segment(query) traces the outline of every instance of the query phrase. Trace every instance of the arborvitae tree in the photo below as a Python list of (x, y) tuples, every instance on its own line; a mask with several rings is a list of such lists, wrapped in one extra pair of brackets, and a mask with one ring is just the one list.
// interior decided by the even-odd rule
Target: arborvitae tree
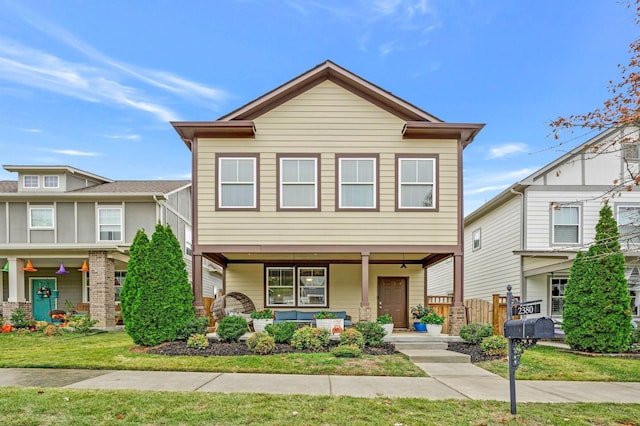
[(130, 248), (129, 252), (130, 258), (127, 267), (127, 274), (120, 293), (120, 305), (125, 329), (131, 337), (136, 333), (135, 329), (140, 329), (143, 325), (135, 321), (137, 317), (134, 313), (137, 309), (138, 293), (144, 282), (144, 275), (143, 270), (145, 263), (144, 258), (146, 254), (149, 243), (148, 237), (143, 228), (137, 231)]
[(572, 266), (564, 297), (563, 326), (566, 336), (566, 341), (573, 349), (599, 353), (614, 353), (628, 350), (630, 343), (631, 321), (630, 298), (627, 281), (625, 277), (625, 258), (620, 249), (618, 228), (610, 207), (606, 204), (600, 211), (600, 217), (596, 229), (595, 243), (584, 253), (579, 253)]
[(178, 332), (190, 321), (195, 318), (192, 290), (188, 277), (179, 242), (169, 227), (158, 224), (149, 244), (145, 259), (145, 278), (144, 285), (138, 289), (138, 310), (140, 323), (145, 325), (133, 337), (135, 342), (149, 347), (163, 342), (175, 340)]

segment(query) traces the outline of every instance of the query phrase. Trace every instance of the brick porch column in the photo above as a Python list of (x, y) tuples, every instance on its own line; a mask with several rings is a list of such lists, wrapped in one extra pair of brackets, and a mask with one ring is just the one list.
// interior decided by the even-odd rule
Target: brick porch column
[(114, 284), (115, 280), (114, 267), (114, 261), (107, 258), (107, 251), (89, 251), (89, 277), (90, 283), (89, 287), (90, 295), (90, 310), (92, 319), (98, 320), (97, 327), (103, 327), (110, 328), (115, 326), (115, 293)]

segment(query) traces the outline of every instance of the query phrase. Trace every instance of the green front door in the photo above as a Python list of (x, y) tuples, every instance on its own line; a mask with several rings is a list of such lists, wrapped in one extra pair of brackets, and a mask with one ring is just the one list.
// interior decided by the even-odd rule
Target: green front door
[[(32, 279), (32, 291), (33, 311), (33, 319), (40, 321), (47, 321), (51, 322), (51, 318), (49, 316), (49, 311), (56, 309), (56, 301), (52, 296), (53, 292), (56, 288), (56, 280), (49, 278), (41, 278), (37, 279)], [(43, 295), (39, 295), (39, 289), (48, 289), (50, 290)]]

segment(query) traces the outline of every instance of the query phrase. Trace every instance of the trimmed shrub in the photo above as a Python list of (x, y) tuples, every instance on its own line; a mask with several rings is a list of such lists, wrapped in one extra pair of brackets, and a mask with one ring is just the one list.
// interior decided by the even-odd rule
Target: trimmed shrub
[(355, 328), (348, 328), (341, 333), (340, 338), (340, 346), (354, 346), (363, 349), (365, 345), (364, 335)]
[(209, 342), (207, 337), (203, 334), (194, 334), (188, 337), (186, 345), (191, 348), (200, 349), (198, 350), (203, 350), (209, 346)]
[(384, 344), (383, 339), (385, 336), (385, 332), (383, 327), (375, 322), (370, 322), (363, 321), (356, 323), (355, 328), (363, 335), (364, 339), (365, 345), (370, 346), (381, 346)]
[(243, 317), (239, 316), (225, 316), (220, 322), (217, 329), (217, 334), (223, 341), (228, 342), (238, 342), (240, 338), (246, 333), (248, 325), (247, 321)]
[(610, 206), (606, 205), (600, 211), (600, 217), (596, 227), (595, 241), (586, 252), (579, 252), (570, 269), (570, 275), (565, 289), (562, 327), (566, 336), (565, 341), (574, 350), (599, 353), (614, 353), (627, 351), (630, 346), (631, 319), (630, 298), (627, 280), (625, 276), (625, 256), (621, 251), (618, 228)]
[(127, 272), (125, 281), (122, 284), (120, 295), (120, 305), (123, 323), (128, 334), (136, 341), (135, 336), (140, 335), (140, 329), (144, 327), (137, 312), (140, 301), (139, 291), (143, 284), (144, 276), (144, 268), (146, 267), (145, 258), (149, 241), (148, 237), (143, 229), (139, 229), (136, 234), (130, 247), (130, 257), (127, 266)]
[(346, 345), (340, 344), (340, 345), (332, 349), (331, 352), (335, 357), (355, 357), (359, 358), (362, 356), (362, 352), (361, 348), (355, 345)]
[(201, 334), (206, 335), (207, 328), (209, 323), (209, 318), (198, 318), (194, 317), (187, 321), (184, 325), (182, 329), (178, 331), (176, 336), (178, 340), (184, 340), (188, 339), (192, 335), (197, 334)]
[(22, 308), (16, 308), (12, 313), (10, 317), (10, 321), (12, 325), (15, 329), (27, 329), (31, 326), (32, 322), (28, 317), (26, 311)]
[(274, 339), (275, 343), (290, 343), (292, 337), (297, 328), (296, 324), (292, 322), (280, 322), (273, 324), (269, 324), (265, 327), (265, 331)]
[(461, 328), (459, 333), (461, 338), (466, 342), (474, 344), (480, 344), (484, 338), (489, 337), (493, 335), (493, 328), (491, 324), (485, 323), (471, 323), (466, 325)]
[(258, 354), (265, 355), (273, 352), (275, 348), (275, 343), (274, 338), (265, 332), (256, 332), (251, 336), (247, 339), (246, 343), (248, 348), (253, 352)]
[(484, 353), (491, 356), (506, 356), (508, 352), (508, 340), (505, 336), (496, 335), (484, 338), (480, 344), (483, 352)]
[(329, 330), (322, 328), (314, 328), (307, 326), (295, 330), (291, 340), (291, 345), (300, 350), (320, 351), (329, 344)]

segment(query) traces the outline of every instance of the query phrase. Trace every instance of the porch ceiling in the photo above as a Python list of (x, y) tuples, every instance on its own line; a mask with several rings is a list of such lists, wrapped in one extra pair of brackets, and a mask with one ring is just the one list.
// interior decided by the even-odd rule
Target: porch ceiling
[[(226, 252), (217, 254), (226, 259), (229, 263), (266, 262), (298, 262), (302, 261), (319, 262), (354, 263), (360, 263), (362, 258), (360, 253), (294, 253), (246, 253)], [(370, 263), (402, 263), (403, 257), (402, 253), (371, 253), (369, 259)], [(405, 263), (422, 264), (429, 253), (405, 253), (404, 258)]]

